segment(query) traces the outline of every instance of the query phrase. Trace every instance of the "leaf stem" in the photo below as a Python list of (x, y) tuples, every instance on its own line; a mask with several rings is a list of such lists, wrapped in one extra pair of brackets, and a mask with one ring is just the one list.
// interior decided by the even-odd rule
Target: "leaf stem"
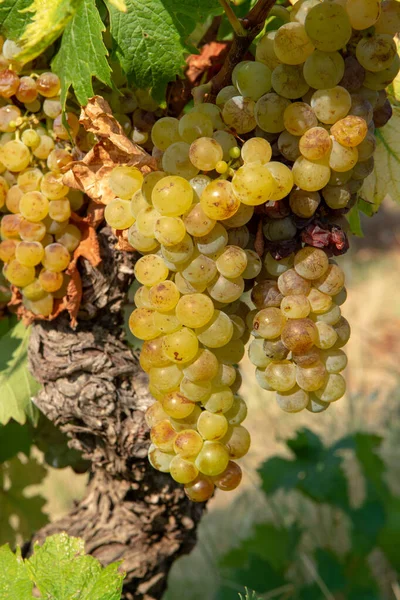
[(234, 12), (230, 4), (229, 5), (229, 0), (218, 0), (223, 9), (236, 35), (240, 37), (246, 37), (247, 33), (240, 21)]

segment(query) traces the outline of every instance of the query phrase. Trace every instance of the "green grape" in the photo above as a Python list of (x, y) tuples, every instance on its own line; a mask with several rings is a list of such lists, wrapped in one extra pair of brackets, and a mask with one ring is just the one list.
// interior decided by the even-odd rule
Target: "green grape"
[(317, 119), (313, 111), (309, 105), (303, 102), (293, 102), (285, 109), (284, 116), (284, 124), (287, 131), (294, 135), (299, 136), (303, 135), (309, 129), (316, 126), (318, 123)]
[[(42, 222), (34, 223), (30, 221), (25, 219), (20, 220), (18, 230), (19, 236), (22, 240), (27, 241), (41, 241), (44, 247), (44, 241), (46, 234), (46, 225)], [(1, 224), (3, 229), (5, 219), (9, 216), (18, 216), (16, 215), (5, 215), (2, 219)]]
[[(167, 393), (176, 390), (180, 386), (183, 376), (181, 369), (175, 364), (171, 364), (161, 367), (152, 367), (149, 372), (149, 377), (150, 383), (162, 392)], [(148, 309), (137, 309), (135, 310), (143, 311)], [(187, 398), (188, 397), (183, 390), (181, 390)], [(132, 334), (133, 332), (131, 328)]]
[(50, 200), (48, 207), (48, 215), (52, 220), (61, 223), (69, 222), (68, 221), (71, 215), (71, 208), (70, 203), (68, 199), (61, 200)]
[(148, 372), (153, 367), (164, 367), (170, 365), (170, 361), (168, 359), (165, 355), (163, 350), (162, 337), (159, 337), (154, 339), (145, 341), (142, 346), (140, 356), (140, 364), (144, 371)]
[(207, 235), (201, 236), (196, 239), (196, 245), (198, 250), (203, 254), (209, 255), (213, 255), (220, 251), (227, 245), (228, 239), (228, 235), (226, 230), (224, 226), (220, 223), (216, 223), (213, 229)]
[(177, 331), (164, 336), (163, 343), (163, 349), (166, 356), (174, 363), (182, 364), (191, 361), (196, 355), (198, 351), (198, 340), (195, 333), (190, 329), (183, 327)]
[[(175, 142), (169, 146), (163, 154), (162, 159), (162, 166), (164, 171), (172, 175), (179, 176), (183, 178), (190, 179), (197, 175), (198, 170), (191, 162), (189, 156), (190, 144), (185, 142)], [(212, 129), (211, 134), (212, 136)]]
[(203, 401), (203, 405), (206, 410), (212, 413), (224, 413), (228, 411), (233, 405), (234, 397), (231, 388), (227, 386), (219, 386), (212, 389), (206, 401)]
[(51, 315), (53, 311), (53, 307), (54, 303), (53, 296), (50, 294), (46, 294), (44, 297), (34, 301), (29, 300), (26, 298), (23, 299), (23, 303), (26, 309), (32, 312), (33, 314), (38, 315), (45, 317)]
[(321, 2), (310, 9), (305, 20), (305, 30), (315, 47), (319, 50), (326, 52), (332, 52), (343, 49), (350, 39), (352, 32), (352, 26), (344, 8), (339, 3), (333, 2)]
[(170, 467), (170, 473), (172, 478), (179, 483), (184, 484), (189, 484), (197, 478), (199, 471), (195, 464), (179, 455), (177, 455), (171, 460)]
[(332, 124), (345, 117), (351, 108), (351, 97), (348, 91), (344, 88), (340, 86), (336, 86), (330, 89), (322, 89), (315, 91), (311, 98), (311, 106), (319, 120), (324, 123), (328, 124)]
[(236, 246), (226, 246), (222, 253), (220, 254), (215, 263), (219, 273), (225, 277), (230, 278), (235, 278), (241, 276), (247, 265), (247, 256), (244, 250)]
[(400, 7), (396, 0), (384, 0), (381, 4), (381, 12), (377, 22), (375, 22), (374, 27), (376, 33), (382, 33), (389, 34), (393, 36), (400, 30)]
[[(303, 71), (301, 65), (292, 65), (282, 64), (277, 66), (272, 73), (272, 85), (275, 92), (286, 99), (296, 99), (305, 95), (309, 91), (309, 86), (305, 80), (303, 75)], [(257, 121), (258, 125), (263, 128), (261, 124)], [(270, 129), (265, 129), (265, 131), (270, 131)], [(282, 129), (277, 130), (282, 132)]]
[[(311, 285), (309, 281), (299, 274), (298, 269), (288, 269), (278, 277), (277, 285), (279, 290), (283, 296), (302, 295), (307, 295), (311, 287)], [(327, 265), (329, 260), (326, 257)], [(296, 253), (295, 260), (296, 265), (296, 259), (297, 255)]]
[(178, 119), (170, 117), (163, 117), (154, 123), (151, 132), (151, 138), (154, 145), (161, 150), (164, 151), (172, 144), (181, 140), (178, 129), (179, 125)]
[(244, 290), (244, 281), (242, 277), (237, 277), (229, 279), (220, 274), (218, 278), (207, 287), (207, 291), (214, 300), (224, 303), (230, 303), (240, 298)]
[(234, 365), (239, 363), (242, 359), (245, 353), (245, 349), (243, 341), (239, 339), (231, 339), (226, 345), (219, 348), (214, 349), (214, 353), (219, 361), (225, 363), (229, 365)]
[(358, 43), (356, 49), (356, 56), (358, 61), (367, 71), (378, 72), (390, 67), (391, 64), (396, 54), (396, 45), (391, 35), (377, 33), (371, 36), (363, 37)]
[(168, 276), (169, 271), (162, 258), (154, 254), (150, 254), (142, 257), (136, 262), (134, 269), (135, 277), (141, 284), (151, 286), (158, 284), (165, 280)]
[(203, 445), (203, 440), (199, 433), (192, 429), (188, 429), (182, 431), (177, 434), (174, 440), (173, 449), (175, 453), (181, 457), (186, 459), (190, 459), (196, 457), (202, 449)]
[(152, 309), (150, 309), (143, 307), (141, 307), (136, 309), (131, 313), (129, 321), (129, 326), (132, 333), (134, 335), (140, 339), (146, 340), (150, 340), (158, 336), (162, 332), (159, 326), (155, 321), (155, 316), (159, 314)]
[(316, 321), (324, 322), (330, 325), (334, 325), (340, 320), (341, 316), (341, 311), (339, 306), (333, 303), (328, 310), (316, 316)]
[(225, 123), (227, 125), (233, 129), (239, 134), (247, 133), (254, 129), (256, 125), (255, 115), (254, 117), (255, 104), (254, 100), (237, 95), (227, 100), (223, 107), (222, 116)]
[(285, 360), (287, 361), (278, 361), (270, 362), (265, 369), (265, 380), (272, 389), (283, 392), (292, 389), (296, 383), (296, 367), (291, 361)]
[(170, 473), (170, 465), (174, 456), (172, 453), (163, 452), (159, 449), (153, 444), (151, 444), (148, 451), (148, 459), (152, 467), (161, 472), (166, 473)]
[(44, 268), (51, 271), (60, 272), (65, 270), (68, 266), (70, 262), (70, 254), (65, 246), (59, 243), (53, 243), (46, 246), (44, 250), (44, 255), (42, 261)]
[(157, 423), (151, 428), (150, 437), (152, 443), (160, 450), (164, 452), (172, 453), (174, 450), (174, 443), (177, 437), (177, 433), (173, 428), (169, 420), (166, 419)]
[(136, 167), (124, 166), (116, 166), (111, 172), (108, 182), (109, 186), (115, 195), (125, 200), (130, 200), (135, 192), (136, 192), (140, 189), (143, 182), (143, 175)]
[(322, 362), (317, 362), (312, 365), (308, 367), (304, 367), (296, 366), (296, 381), (299, 387), (304, 390), (308, 392), (315, 391), (324, 385), (328, 375), (325, 367)]
[(314, 392), (317, 398), (325, 402), (332, 402), (336, 401), (341, 398), (344, 394), (346, 390), (346, 383), (343, 377), (339, 374), (328, 374), (327, 379), (323, 386)]
[(317, 334), (317, 338), (314, 344), (319, 348), (325, 350), (330, 348), (334, 346), (338, 338), (337, 334), (332, 326), (324, 322), (316, 322)]
[(267, 31), (258, 41), (256, 48), (256, 56), (255, 54), (256, 61), (265, 64), (271, 71), (281, 63), (275, 52), (274, 42), (277, 32), (278, 31)]
[(239, 208), (240, 204), (240, 200), (235, 193), (234, 179), (232, 183), (226, 180), (217, 179), (207, 185), (200, 198), (200, 203), (203, 210), (207, 217), (214, 220), (224, 220), (233, 216)]
[[(297, 252), (294, 258), (294, 268), (297, 274), (303, 278), (312, 281), (318, 279), (326, 274), (329, 268), (329, 262), (326, 254), (323, 250), (309, 246), (306, 246)], [(279, 286), (279, 279), (278, 281), (278, 288)], [(309, 287), (306, 293), (308, 293)]]
[(331, 296), (334, 296), (340, 292), (344, 286), (344, 274), (340, 267), (334, 264), (330, 264), (324, 274), (319, 277), (313, 281), (313, 286), (317, 288), (320, 291)]
[(214, 485), (212, 481), (206, 477), (200, 476), (184, 488), (185, 493), (190, 500), (194, 502), (204, 502), (208, 500), (213, 495), (214, 489)]
[(227, 468), (229, 461), (229, 456), (228, 451), (222, 443), (210, 441), (205, 441), (204, 444), (195, 461), (196, 466), (202, 474), (209, 476), (215, 476), (221, 474)]
[(309, 395), (309, 401), (306, 407), (306, 409), (310, 412), (314, 414), (317, 414), (325, 411), (329, 407), (329, 403), (324, 402), (316, 398), (315, 394), (311, 393)]
[(20, 172), (27, 168), (31, 159), (31, 155), (28, 147), (22, 142), (18, 140), (12, 140), (7, 142), (2, 146), (0, 146), (0, 160), (4, 167), (10, 171), (16, 172)]
[(147, 237), (143, 235), (138, 231), (135, 222), (128, 230), (128, 240), (132, 247), (140, 252), (150, 252), (158, 248), (158, 241), (151, 237)]
[(154, 236), (159, 243), (167, 247), (174, 246), (182, 242), (186, 234), (186, 227), (184, 221), (178, 217), (161, 216), (155, 221), (154, 228)]
[(335, 344), (335, 348), (340, 348), (344, 346), (348, 341), (350, 337), (351, 330), (348, 321), (342, 316), (338, 323), (334, 325), (334, 329), (338, 337), (337, 341)]
[(296, 234), (296, 227), (291, 218), (292, 217), (285, 217), (285, 218), (268, 221), (264, 224), (263, 231), (264, 235), (267, 240), (274, 242), (278, 241), (289, 240), (293, 238)]
[(343, 351), (339, 349), (335, 349), (331, 348), (322, 352), (321, 358), (325, 366), (326, 371), (331, 374), (334, 373), (338, 373), (345, 369), (347, 365), (347, 356)]
[(181, 215), (189, 209), (193, 200), (193, 190), (188, 181), (181, 176), (166, 176), (156, 183), (153, 189), (152, 196), (152, 201), (154, 206), (160, 214), (164, 216), (177, 217)]
[(255, 251), (246, 249), (245, 252), (247, 260), (247, 264), (245, 269), (241, 275), (244, 279), (254, 279), (258, 276), (262, 269), (262, 263), (260, 258)]
[(302, 353), (306, 352), (314, 345), (317, 340), (317, 327), (310, 319), (306, 318), (304, 319), (289, 319), (284, 326), (281, 332), (282, 341), (288, 350), (298, 353)]
[[(69, 192), (69, 188), (63, 184), (62, 179), (62, 175), (57, 173), (48, 172), (44, 176), (40, 178), (40, 191), (50, 200), (59, 200), (63, 198)], [(35, 176), (38, 178), (38, 175)]]
[[(20, 172), (17, 178), (17, 184), (20, 190), (24, 193), (32, 191), (38, 191), (40, 188), (40, 186), (43, 175), (40, 169), (36, 168), (32, 168), (24, 171)], [(45, 175), (50, 175), (49, 173)], [(67, 190), (68, 193), (68, 187)]]
[(380, 6), (381, 4), (380, 0), (348, 0), (346, 4), (346, 9), (352, 28), (356, 30), (363, 30), (368, 28), (376, 23), (380, 15)]
[(64, 231), (59, 233), (55, 235), (56, 242), (60, 243), (66, 247), (68, 251), (72, 253), (79, 245), (81, 240), (82, 236), (80, 229), (76, 226), (72, 224), (68, 224)]
[(244, 61), (236, 65), (232, 74), (232, 81), (243, 97), (250, 98), (255, 101), (259, 99), (264, 94), (270, 91), (271, 87), (271, 71), (266, 65), (261, 62)]
[(320, 195), (316, 192), (309, 192), (296, 188), (291, 191), (289, 198), (289, 204), (291, 209), (294, 214), (302, 218), (310, 218), (316, 211), (319, 205), (321, 200)]
[(46, 292), (43, 288), (38, 279), (35, 279), (33, 282), (23, 288), (22, 292), (23, 298), (32, 301), (36, 301), (42, 299), (47, 296)]
[[(389, 67), (378, 72), (371, 72), (367, 71), (365, 77), (364, 84), (365, 88), (374, 91), (379, 91), (384, 89), (390, 85), (395, 78), (399, 72), (400, 68), (400, 58), (397, 54)], [(1, 161), (1, 155), (0, 158)]]
[(300, 155), (299, 144), (299, 140), (298, 136), (294, 136), (287, 131), (283, 131), (279, 136), (277, 143), (279, 151), (288, 161), (294, 162)]
[(28, 285), (34, 281), (35, 277), (35, 270), (33, 266), (28, 266), (21, 264), (17, 259), (13, 259), (4, 266), (3, 273), (8, 281), (12, 284), (19, 287), (24, 287)]
[(292, 168), (292, 173), (294, 181), (294, 184), (303, 190), (310, 192), (318, 191), (327, 185), (329, 181), (331, 171), (326, 159), (311, 161), (302, 156), (295, 161), (295, 162)]
[(245, 225), (241, 227), (233, 228), (229, 229), (228, 234), (228, 243), (231, 245), (235, 245), (244, 248), (247, 246), (250, 239), (250, 234), (248, 229)]
[(264, 339), (260, 338), (261, 339), (253, 339), (249, 346), (248, 351), (249, 358), (252, 364), (261, 369), (265, 369), (271, 360), (266, 354), (264, 350)]
[(304, 352), (292, 352), (292, 359), (295, 364), (301, 368), (305, 368), (313, 366), (317, 362), (321, 361), (321, 355), (320, 351), (317, 347), (313, 346), (310, 349)]
[(283, 298), (281, 305), (281, 310), (285, 317), (294, 319), (307, 317), (309, 315), (311, 308), (309, 301), (306, 295), (290, 295)]
[(152, 207), (148, 207), (141, 210), (138, 214), (136, 220), (136, 226), (138, 231), (143, 235), (149, 237), (155, 237), (155, 226), (157, 221), (161, 216), (159, 212)]
[(240, 425), (245, 419), (247, 415), (247, 406), (244, 400), (240, 396), (234, 395), (234, 401), (230, 409), (223, 414), (227, 420), (229, 425), (233, 426), (236, 425)]
[(265, 165), (268, 170), (271, 174), (275, 183), (275, 187), (269, 200), (276, 201), (281, 200), (289, 194), (293, 186), (293, 176), (291, 170), (285, 165), (280, 162), (273, 161)]
[(182, 297), (179, 300), (176, 307), (176, 314), (179, 321), (187, 327), (198, 328), (205, 326), (212, 319), (214, 312), (214, 308), (212, 300), (204, 294), (189, 294)]
[(339, 52), (324, 52), (320, 50), (316, 50), (306, 59), (303, 69), (303, 73), (305, 80), (310, 87), (316, 89), (328, 89), (337, 86), (342, 79), (345, 71), (345, 63)]
[(233, 325), (228, 315), (216, 309), (211, 319), (203, 326), (195, 329), (196, 334), (200, 343), (210, 348), (218, 348), (227, 344), (231, 340), (233, 333)]
[(27, 242), (29, 241), (23, 241), (18, 244), (15, 250), (15, 258), (23, 265), (29, 267), (34, 267), (40, 263), (44, 255), (44, 249), (41, 243), (37, 241)]
[(184, 142), (190, 144), (200, 137), (212, 137), (213, 129), (213, 125), (211, 120), (208, 116), (197, 111), (192, 111), (187, 113), (180, 119), (178, 128), (179, 134)]
[(195, 404), (178, 391), (174, 391), (169, 393), (164, 396), (162, 402), (162, 406), (167, 415), (175, 419), (183, 419), (189, 416), (193, 411), (195, 407)]
[(274, 50), (277, 57), (281, 62), (287, 65), (299, 65), (305, 61), (314, 51), (314, 46), (307, 34), (304, 25), (298, 22), (290, 22), (283, 25), (279, 28), (274, 38)]
[(20, 199), (24, 192), (16, 185), (12, 185), (7, 191), (6, 195), (5, 204), (9, 212), (16, 214), (20, 212), (19, 209), (19, 205)]
[(312, 287), (307, 296), (311, 307), (311, 311), (316, 314), (321, 314), (329, 310), (332, 304), (332, 297), (329, 295), (320, 291), (313, 287)]
[(263, 338), (268, 339), (273, 339), (278, 337), (282, 332), (285, 326), (286, 320), (284, 316), (278, 308), (273, 307), (269, 307), (259, 311), (255, 316), (253, 322), (253, 328), (256, 333)]
[(304, 23), (309, 11), (315, 6), (319, 4), (320, 0), (298, 0), (295, 5), (292, 6), (292, 10), (290, 12), (290, 20), (293, 22), (298, 22), (304, 24)]
[(243, 144), (241, 151), (241, 156), (244, 163), (251, 163), (258, 162), (262, 164), (266, 164), (270, 161), (272, 154), (272, 150), (271, 146), (269, 142), (263, 138), (259, 137), (252, 137)]
[(49, 211), (49, 201), (43, 194), (37, 191), (32, 192), (28, 192), (22, 195), (19, 202), (19, 209), (22, 216), (26, 219), (32, 222), (40, 222), (46, 217)]
[(300, 139), (299, 144), (299, 151), (307, 160), (320, 160), (327, 156), (331, 149), (332, 143), (331, 138), (328, 131), (321, 127), (313, 127), (304, 133)]
[(276, 398), (277, 403), (280, 408), (286, 412), (293, 413), (299, 412), (304, 409), (308, 405), (309, 399), (308, 393), (297, 386), (291, 390), (287, 392), (281, 392), (277, 393)]
[(149, 291), (148, 297), (151, 307), (157, 311), (166, 312), (170, 311), (175, 308), (180, 297), (179, 290), (174, 282), (167, 280), (168, 281), (163, 281), (152, 286)]
[(201, 204), (197, 202), (183, 217), (183, 223), (186, 230), (189, 235), (196, 237), (200, 237), (206, 235), (211, 232), (215, 225), (216, 221), (208, 216), (206, 215)]
[(332, 186), (342, 186), (348, 183), (351, 178), (352, 174), (352, 170), (347, 171), (339, 173), (340, 172), (331, 171), (331, 176), (329, 181), (329, 185)]
[(195, 140), (190, 146), (189, 155), (191, 161), (194, 166), (200, 170), (207, 171), (215, 169), (217, 163), (223, 159), (223, 150), (219, 143), (214, 138), (208, 137), (202, 137)]
[(250, 164), (246, 164), (238, 169), (232, 179), (232, 188), (234, 193), (241, 202), (248, 205), (254, 206), (262, 204), (271, 198), (275, 190), (275, 183), (274, 179), (266, 165), (255, 163)]
[(332, 146), (329, 157), (329, 164), (332, 169), (337, 172), (342, 172), (347, 171), (351, 169), (356, 165), (358, 158), (358, 152), (357, 148), (353, 147), (349, 147), (343, 146), (336, 141), (336, 139), (332, 138)]
[(237, 459), (241, 458), (246, 455), (250, 447), (251, 439), (250, 435), (247, 429), (240, 425), (236, 426), (233, 426), (228, 432), (222, 441), (225, 445), (229, 453), (229, 457), (233, 459)]
[(190, 364), (186, 365), (183, 370), (184, 376), (192, 382), (195, 383), (214, 380), (217, 376), (219, 371), (219, 366), (218, 361), (213, 353), (206, 348), (204, 349), (200, 349)]
[(105, 210), (104, 216), (107, 222), (111, 227), (115, 229), (120, 230), (126, 229), (133, 225), (135, 221), (135, 217), (131, 214), (131, 206), (129, 201), (118, 198), (114, 198), (110, 203), (106, 205)]
[(18, 244), (17, 240), (11, 239), (7, 239), (0, 242), (0, 260), (5, 263), (15, 258), (16, 249)]
[(177, 286), (180, 293), (184, 295), (204, 292), (206, 288), (207, 283), (201, 284), (193, 284), (189, 282), (183, 277), (181, 273), (177, 272), (174, 277), (174, 280)]
[(285, 110), (290, 104), (289, 100), (274, 93), (268, 93), (260, 98), (255, 105), (254, 114), (257, 124), (263, 131), (270, 133), (278, 133), (284, 130), (285, 128), (283, 120), (283, 115)]
[[(236, 140), (234, 136), (230, 133), (222, 129), (218, 129), (218, 130), (214, 132), (212, 136), (218, 143), (222, 147), (223, 153), (223, 160), (228, 161), (230, 160), (230, 153), (231, 148), (236, 147)], [(238, 91), (235, 91), (235, 95), (237, 95)]]
[(198, 112), (207, 116), (212, 122), (214, 129), (222, 129), (224, 126), (221, 115), (221, 109), (214, 104), (208, 103), (195, 104), (193, 108), (192, 107), (192, 112)]
[(198, 425), (198, 431), (204, 440), (213, 441), (217, 441), (224, 437), (227, 432), (228, 428), (228, 421), (224, 415), (217, 414), (205, 410), (201, 414), (198, 420), (197, 427)]

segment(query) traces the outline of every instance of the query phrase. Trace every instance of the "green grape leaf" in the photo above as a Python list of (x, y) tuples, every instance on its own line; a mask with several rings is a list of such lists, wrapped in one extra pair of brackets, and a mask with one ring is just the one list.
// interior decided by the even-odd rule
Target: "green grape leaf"
[(393, 106), (393, 114), (391, 119), (384, 127), (377, 129), (375, 133), (377, 142), (376, 150), (374, 154), (375, 164), (374, 170), (365, 180), (359, 194), (361, 198), (373, 205), (374, 212), (376, 212), (384, 198), (387, 196), (393, 200), (399, 202), (400, 196), (400, 106)]
[(360, 213), (357, 202), (352, 208), (348, 214), (347, 219), (349, 223), (350, 229), (352, 234), (358, 237), (363, 237), (363, 232), (360, 217)]
[(20, 321), (16, 326), (0, 338), (0, 424), (4, 425), (12, 418), (20, 424), (25, 424), (27, 416), (33, 423), (37, 421), (37, 410), (32, 402), (32, 398), (38, 391), (40, 387), (30, 374), (27, 364), (27, 352), (30, 330)]
[[(43, 508), (46, 502), (44, 498), (38, 495), (25, 495), (25, 488), (40, 483), (48, 472), (34, 458), (24, 462), (16, 457), (0, 466), (0, 544), (7, 542), (14, 544), (16, 540), (16, 535), (20, 534), (26, 540), (38, 529), (47, 523), (47, 517), (43, 512)], [(13, 518), (17, 518), (18, 524), (15, 529)]]
[[(94, 95), (92, 77), (95, 77), (112, 88), (111, 75), (111, 70), (107, 60), (108, 52), (103, 42), (102, 35), (105, 29), (96, 6), (95, 0), (82, 0), (76, 13), (67, 26), (62, 37), (60, 48), (52, 63), (52, 68), (59, 76), (61, 80), (61, 100), (64, 108), (69, 87), (73, 86), (77, 99), (81, 105), (86, 105), (88, 99)], [(116, 14), (121, 15), (120, 11), (115, 8)]]
[(78, 538), (69, 537), (65, 532), (48, 537), (42, 545), (35, 545), (33, 556), (25, 561), (31, 578), (35, 583), (44, 598), (51, 600), (70, 600), (79, 596), (79, 600), (120, 600), (124, 575), (118, 571), (119, 563), (114, 563), (103, 569), (99, 561), (92, 557), (84, 554), (84, 541)]
[(33, 429), (28, 421), (23, 426), (11, 419), (6, 425), (0, 425), (0, 463), (4, 462), (10, 459), (20, 452), (24, 453), (28, 458), (33, 439)]
[(22, 49), (21, 53), (16, 58), (25, 63), (36, 57), (40, 54), (61, 35), (68, 23), (76, 12), (80, 4), (84, 0), (33, 0), (32, 4), (25, 11), (25, 18), (28, 16), (30, 20), (18, 42)]
[(192, 52), (192, 48), (188, 46), (187, 38), (194, 29), (197, 22), (202, 22), (210, 13), (217, 14), (222, 11), (218, 0), (186, 0), (182, 3), (177, 0), (126, 0), (127, 11), (124, 15), (111, 5), (110, 0), (106, 0), (110, 15), (110, 26), (111, 34), (115, 44), (115, 54), (128, 78), (138, 88), (150, 88), (155, 99), (162, 101), (166, 84), (181, 73), (184, 65), (184, 52)]
[(396, 497), (392, 497), (386, 504), (386, 521), (384, 526), (380, 531), (378, 535), (378, 542), (379, 546), (383, 551), (394, 568), (398, 571), (400, 570), (400, 554), (398, 550), (398, 542), (400, 534), (400, 498)]
[(33, 583), (30, 579), (25, 565), (20, 555), (20, 550), (15, 554), (11, 551), (8, 545), (0, 546), (0, 596), (1, 600), (33, 600), (32, 593)]
[(0, 0), (0, 31), (8, 37), (15, 40), (21, 36), (26, 26), (27, 19), (24, 11), (32, 4), (32, 0)]

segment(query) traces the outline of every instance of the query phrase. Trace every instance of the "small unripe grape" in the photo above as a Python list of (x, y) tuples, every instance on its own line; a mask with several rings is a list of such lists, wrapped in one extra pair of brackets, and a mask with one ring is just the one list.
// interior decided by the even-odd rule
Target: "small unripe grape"
[(297, 353), (307, 352), (317, 340), (317, 329), (314, 323), (309, 319), (289, 319), (285, 325), (281, 334), (284, 345), (290, 350)]

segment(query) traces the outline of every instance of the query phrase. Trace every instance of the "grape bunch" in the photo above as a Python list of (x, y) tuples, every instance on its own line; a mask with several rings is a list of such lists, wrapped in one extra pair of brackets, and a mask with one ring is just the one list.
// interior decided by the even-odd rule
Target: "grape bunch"
[(65, 295), (69, 277), (63, 272), (68, 268), (72, 254), (79, 244), (81, 237), (80, 229), (70, 221), (72, 213), (81, 210), (84, 204), (84, 194), (69, 189), (62, 181), (62, 169), (73, 161), (70, 139), (76, 139), (79, 129), (78, 117), (72, 112), (66, 112), (69, 131), (62, 122), (62, 110), (59, 96), (60, 82), (58, 76), (48, 70), (40, 74), (22, 75), (17, 72), (20, 66), (12, 60), (19, 50), (16, 44), (9, 40), (1, 41), (2, 46), (0, 80), (0, 208), (2, 212), (0, 226), (0, 260), (4, 263), (3, 274), (7, 281), (20, 290), (24, 307), (36, 315), (48, 316), (53, 312), (54, 300)]
[(392, 113), (385, 89), (398, 73), (400, 65), (393, 36), (400, 27), (400, 5), (394, 0), (353, 0), (341, 1), (298, 0), (279, 29), (267, 32), (258, 42), (254, 60), (241, 61), (233, 70), (231, 84), (219, 91), (215, 101), (196, 104), (179, 119), (165, 115), (154, 122), (146, 146), (158, 163), (158, 170), (143, 176), (137, 168), (120, 165), (111, 172), (109, 185), (116, 197), (106, 205), (105, 217), (110, 226), (124, 233), (131, 246), (143, 255), (135, 264), (135, 276), (140, 285), (135, 294), (136, 307), (128, 321), (133, 334), (144, 341), (139, 362), (149, 377), (149, 389), (155, 400), (145, 416), (151, 431), (150, 463), (184, 485), (187, 496), (196, 502), (208, 499), (216, 487), (228, 491), (240, 484), (241, 472), (235, 461), (247, 454), (251, 436), (242, 424), (247, 412), (245, 401), (239, 395), (240, 375), (237, 369), (250, 334), (249, 358), (256, 367), (256, 380), (262, 388), (276, 391), (278, 406), (290, 413), (305, 409), (319, 414), (345, 393), (345, 380), (341, 374), (348, 361), (342, 349), (350, 337), (350, 328), (340, 309), (346, 298), (343, 272), (334, 258), (349, 248), (343, 228), (343, 215), (355, 204), (361, 185), (374, 168), (375, 128), (385, 125)]

